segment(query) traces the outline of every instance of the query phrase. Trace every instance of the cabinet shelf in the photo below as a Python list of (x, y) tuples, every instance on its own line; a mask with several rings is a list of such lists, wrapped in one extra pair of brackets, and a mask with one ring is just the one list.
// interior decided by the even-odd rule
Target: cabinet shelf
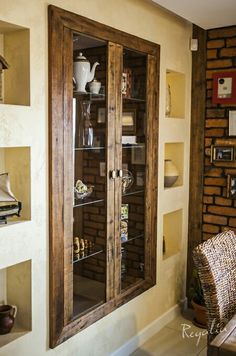
[(143, 103), (147, 101), (144, 99), (131, 97), (129, 98), (126, 97), (122, 99), (126, 102), (143, 102)]
[(95, 147), (91, 146), (93, 147), (77, 147), (73, 150), (78, 151), (83, 151), (94, 150), (92, 151), (99, 150), (103, 150), (106, 148), (103, 146), (98, 147), (94, 146)]
[(138, 143), (136, 144), (122, 144), (122, 149), (126, 149), (137, 148), (143, 148), (145, 143)]
[(95, 249), (95, 250), (91, 252), (86, 255), (85, 254), (82, 256), (76, 259), (73, 259), (73, 263), (76, 263), (86, 259), (90, 257), (92, 257), (96, 255), (105, 252), (101, 249)]
[(130, 238), (129, 237), (127, 241), (122, 241), (121, 244), (123, 245), (128, 243), (134, 240), (144, 238), (144, 235), (142, 234), (138, 234), (140, 235), (132, 236)]
[[(79, 203), (75, 204), (77, 203), (74, 204), (74, 208), (80, 207), (81, 206), (90, 205), (102, 202), (104, 202), (104, 199), (99, 199), (95, 200), (92, 198), (88, 198), (84, 200), (82, 201), (84, 202)], [(77, 199), (76, 201), (78, 201)]]
[(127, 196), (140, 194), (144, 193), (144, 190), (139, 190), (130, 192), (126, 193), (123, 193), (122, 195), (123, 197)]
[(90, 92), (82, 93), (77, 91), (73, 91), (73, 96), (76, 97), (89, 97), (89, 100), (94, 101), (104, 101), (106, 97), (105, 94), (94, 94)]

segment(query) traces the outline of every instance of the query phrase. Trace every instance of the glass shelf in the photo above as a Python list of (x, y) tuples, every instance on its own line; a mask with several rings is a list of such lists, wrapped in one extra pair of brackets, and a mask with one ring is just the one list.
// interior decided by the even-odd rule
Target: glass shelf
[(105, 100), (106, 96), (105, 94), (94, 94), (90, 92), (86, 92), (84, 93), (76, 91), (73, 91), (73, 95), (74, 97), (83, 96), (87, 96), (85, 97), (89, 96), (90, 100), (95, 101), (101, 101)]
[(122, 194), (123, 198), (125, 196), (135, 195), (139, 194), (144, 193), (144, 190), (139, 190), (135, 191), (129, 192)]
[[(75, 203), (73, 207), (76, 208), (81, 206), (90, 205), (102, 202), (104, 202), (104, 199), (96, 199), (96, 200), (93, 198), (88, 198), (83, 200), (79, 203)], [(78, 202), (78, 200), (75, 200), (75, 202)]]
[(73, 149), (76, 151), (81, 151), (92, 150), (96, 151), (94, 150), (103, 150), (106, 148), (103, 146), (97, 146), (99, 147), (93, 146), (88, 147), (84, 146), (86, 147), (77, 147)]
[(124, 97), (123, 100), (126, 101), (141, 102), (146, 102), (146, 100), (145, 99), (130, 97), (131, 98)]
[(77, 263), (78, 262), (86, 259), (90, 257), (92, 257), (103, 252), (105, 252), (101, 249), (95, 249), (95, 250), (91, 252), (86, 255), (85, 256), (85, 251), (84, 254), (84, 255), (80, 257), (77, 259), (73, 259), (73, 263)]
[(134, 144), (122, 144), (122, 149), (138, 148), (143, 148), (145, 143), (138, 143)]
[(132, 241), (138, 239), (144, 238), (144, 235), (142, 234), (138, 234), (140, 235), (132, 236), (130, 238), (129, 237), (127, 241), (121, 241), (122, 246), (123, 245)]

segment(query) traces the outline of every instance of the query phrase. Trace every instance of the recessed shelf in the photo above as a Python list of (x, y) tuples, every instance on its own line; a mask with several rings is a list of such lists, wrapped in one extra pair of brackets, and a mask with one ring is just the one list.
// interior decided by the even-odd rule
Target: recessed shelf
[(180, 209), (175, 211), (168, 213), (163, 216), (163, 259), (166, 259), (176, 254), (181, 250), (182, 238), (182, 219), (183, 213), (182, 209)]
[[(0, 21), (0, 53), (6, 61), (9, 66), (8, 69), (3, 70), (2, 74), (2, 78), (0, 78), (0, 85), (2, 79), (2, 96), (0, 92), (1, 99), (0, 103), (7, 104), (30, 106), (30, 52), (29, 45), (30, 33), (29, 29), (13, 24), (2, 21)], [(1, 84), (0, 89), (1, 91)]]
[[(184, 118), (185, 116), (185, 75), (182, 73), (170, 70), (166, 70), (166, 87), (167, 85), (166, 94), (166, 117), (175, 118)], [(168, 95), (169, 97), (169, 105), (168, 102)], [(169, 112), (167, 115), (167, 111)], [(169, 96), (168, 94), (169, 91)]]
[(22, 203), (22, 209), (20, 213), (20, 217), (15, 216), (7, 218), (7, 224), (1, 223), (0, 227), (8, 226), (14, 223), (29, 220), (31, 219), (31, 191), (30, 158), (30, 147), (0, 147), (0, 174), (5, 173), (9, 173), (9, 178), (11, 190), (18, 201)]
[(0, 270), (0, 303), (3, 304), (15, 305), (17, 308), (17, 312), (14, 325), (10, 333), (4, 335), (0, 335), (0, 347), (1, 347), (22, 336), (31, 331), (32, 330), (31, 293), (31, 259), (5, 268)]
[(171, 186), (170, 187), (164, 186), (166, 190), (167, 189), (172, 188), (183, 185), (183, 181), (184, 161), (184, 143), (180, 142), (176, 142), (172, 143), (165, 143), (165, 160), (170, 160), (174, 165), (177, 169), (178, 173), (178, 177), (175, 183)]

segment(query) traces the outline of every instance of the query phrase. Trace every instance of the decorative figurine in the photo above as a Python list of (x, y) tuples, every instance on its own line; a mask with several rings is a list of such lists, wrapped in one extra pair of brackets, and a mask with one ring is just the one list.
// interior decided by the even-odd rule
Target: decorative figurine
[(0, 223), (4, 223), (7, 224), (7, 218), (16, 215), (16, 216), (20, 216), (20, 212), (22, 208), (22, 203), (18, 201), (14, 195), (11, 190), (9, 177), (8, 173), (2, 173), (4, 174), (0, 174)]

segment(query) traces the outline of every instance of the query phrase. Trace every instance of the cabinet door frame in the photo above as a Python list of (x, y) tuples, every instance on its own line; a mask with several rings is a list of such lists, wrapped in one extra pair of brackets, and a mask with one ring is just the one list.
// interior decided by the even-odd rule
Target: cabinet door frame
[[(158, 45), (123, 32), (54, 6), (50, 5), (48, 9), (49, 25), (49, 225), (50, 245), (49, 254), (50, 266), (49, 270), (50, 286), (50, 347), (53, 348), (109, 313), (117, 307), (155, 284), (156, 276), (157, 184), (157, 155), (158, 127), (159, 55), (160, 49)], [(73, 196), (70, 184), (73, 180), (72, 173), (68, 168), (72, 163), (69, 157), (72, 157), (71, 150), (72, 117), (71, 104), (73, 93), (72, 83), (70, 79), (72, 75), (72, 66), (68, 65), (72, 57), (72, 32), (80, 32), (107, 41), (109, 49), (108, 63), (114, 63), (114, 69), (109, 68), (107, 100), (107, 118), (111, 125), (115, 125), (115, 121), (120, 114), (119, 101), (120, 93), (115, 88), (119, 87), (118, 81), (120, 60), (117, 56), (121, 46), (146, 53), (153, 64), (148, 69), (153, 75), (155, 82), (150, 82), (152, 94), (148, 100), (149, 120), (148, 128), (149, 149), (153, 147), (155, 152), (148, 164), (148, 173), (152, 182), (148, 195), (146, 208), (149, 220), (152, 222), (149, 229), (150, 237), (146, 243), (152, 251), (148, 250), (149, 271), (147, 280), (133, 290), (129, 291), (119, 300), (115, 297), (116, 284), (114, 271), (117, 258), (114, 237), (116, 227), (114, 221), (114, 206), (107, 204), (108, 221), (107, 228), (107, 299), (106, 303), (78, 318), (72, 320), (72, 286), (73, 280), (72, 257), (72, 233), (71, 229), (73, 216)], [(112, 202), (114, 198), (114, 186), (107, 173), (108, 201)], [(109, 169), (114, 165), (114, 169), (119, 168), (115, 166), (114, 146), (107, 154), (107, 160)], [(112, 145), (111, 137), (107, 144)]]

